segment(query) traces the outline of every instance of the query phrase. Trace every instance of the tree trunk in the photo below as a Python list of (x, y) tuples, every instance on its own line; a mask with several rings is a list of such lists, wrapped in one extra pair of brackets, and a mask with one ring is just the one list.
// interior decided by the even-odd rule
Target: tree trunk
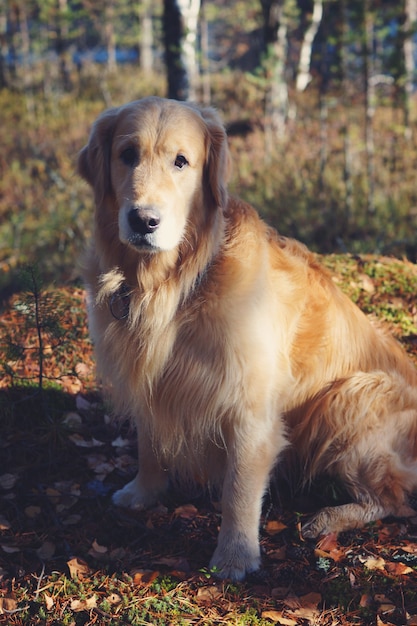
[(148, 75), (153, 69), (153, 35), (152, 12), (152, 0), (143, 0), (141, 4), (140, 21), (141, 19), (141, 31), (140, 54), (140, 66), (142, 71)]
[(310, 82), (312, 77), (310, 72), (312, 52), (313, 44), (319, 28), (323, 15), (323, 0), (314, 0), (314, 7), (310, 26), (306, 30), (301, 48), (298, 71), (296, 81), (296, 89), (299, 91), (304, 91)]
[(201, 64), (202, 82), (203, 100), (204, 104), (209, 105), (211, 100), (210, 66), (209, 61), (209, 32), (206, 8), (206, 3), (202, 2), (202, 10), (200, 22), (201, 38)]
[(417, 21), (417, 0), (405, 0), (405, 7), (404, 42), (403, 46), (405, 69), (405, 104), (404, 111), (406, 135), (411, 139), (412, 107), (411, 107), (415, 73), (415, 63), (414, 58), (416, 45), (414, 41), (414, 35), (416, 31)]
[(188, 99), (192, 100), (196, 100), (199, 77), (199, 66), (197, 58), (197, 48), (198, 20), (201, 4), (201, 0), (177, 0), (182, 14), (184, 36), (182, 50), (183, 62), (186, 68), (189, 80), (189, 88)]
[(189, 80), (182, 56), (182, 45), (183, 31), (182, 16), (178, 5), (177, 0), (164, 0), (163, 26), (165, 53), (165, 58), (168, 88), (167, 93), (168, 98), (180, 100), (187, 100), (189, 95)]
[(365, 140), (368, 190), (367, 193), (367, 211), (372, 214), (375, 212), (375, 156), (374, 133), (373, 125), (375, 110), (375, 91), (374, 84), (372, 80), (372, 52), (374, 21), (373, 15), (369, 8), (369, 0), (365, 0), (364, 9), (364, 43), (363, 47), (364, 67), (365, 116)]
[(115, 15), (115, 6), (113, 0), (107, 0), (105, 7), (105, 25), (104, 29), (106, 46), (107, 52), (107, 68), (109, 72), (114, 72), (117, 64), (116, 59), (116, 52), (115, 31), (114, 27)]
[(287, 41), (288, 23), (285, 11), (286, 0), (261, 0), (264, 19), (264, 36), (266, 56), (266, 64), (267, 82), (265, 100), (265, 139), (266, 159), (270, 158), (275, 138), (284, 136), (288, 109), (288, 88), (285, 73), (287, 54)]

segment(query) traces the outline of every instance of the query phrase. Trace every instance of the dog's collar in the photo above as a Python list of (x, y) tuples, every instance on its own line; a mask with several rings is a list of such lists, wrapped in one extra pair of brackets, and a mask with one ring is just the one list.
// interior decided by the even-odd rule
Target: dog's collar
[(112, 315), (116, 320), (124, 320), (129, 316), (130, 300), (131, 291), (125, 283), (122, 283), (118, 290), (112, 295), (109, 301), (109, 308)]

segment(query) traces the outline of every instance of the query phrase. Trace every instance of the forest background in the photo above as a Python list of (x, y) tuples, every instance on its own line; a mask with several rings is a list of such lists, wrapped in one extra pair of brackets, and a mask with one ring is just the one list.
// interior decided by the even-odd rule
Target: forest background
[(299, 238), (319, 252), (367, 252), (405, 256), (415, 262), (417, 254), (416, 224), (417, 220), (415, 75), (417, 1), (413, 0), (204, 0), (104, 0), (8, 0), (0, 5), (0, 103), (2, 126), (0, 148), (0, 289), (12, 284), (14, 267), (39, 261), (46, 276), (60, 280), (76, 277), (75, 264), (88, 236), (91, 223), (91, 200), (88, 188), (75, 175), (76, 154), (85, 142), (93, 120), (104, 108), (151, 94), (194, 100), (219, 108), (228, 129), (234, 164), (231, 189), (256, 206), (281, 233)]

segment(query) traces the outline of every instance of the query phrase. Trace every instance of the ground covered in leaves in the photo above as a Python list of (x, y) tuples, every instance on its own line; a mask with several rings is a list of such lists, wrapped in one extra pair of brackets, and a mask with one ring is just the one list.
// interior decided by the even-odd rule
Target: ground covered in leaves
[[(133, 476), (136, 467), (135, 438), (128, 425), (112, 421), (94, 380), (94, 367), (85, 322), (83, 291), (79, 288), (41, 289), (36, 281), (4, 303), (0, 317), (0, 432), (0, 624), (20, 625), (213, 624), (259, 625), (417, 624), (417, 519), (380, 521), (359, 532), (325, 536), (318, 543), (302, 541), (299, 531), (303, 517), (324, 502), (335, 503), (340, 494), (337, 484), (320, 483), (308, 494), (298, 492), (293, 486), (275, 481), (265, 499), (261, 530), (264, 568), (241, 585), (218, 581), (206, 567), (216, 542), (220, 518), (218, 506), (203, 492), (184, 493), (173, 489), (166, 499), (150, 511), (135, 513), (116, 509), (111, 502), (111, 493)], [(336, 282), (366, 311), (387, 322), (417, 364), (417, 266), (390, 259), (365, 257), (329, 256), (322, 260), (334, 273)]]

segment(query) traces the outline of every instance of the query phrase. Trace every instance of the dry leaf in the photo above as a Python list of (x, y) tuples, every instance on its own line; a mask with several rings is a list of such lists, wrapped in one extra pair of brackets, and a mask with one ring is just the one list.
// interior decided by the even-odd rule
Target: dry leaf
[(198, 513), (197, 509), (194, 505), (190, 504), (186, 504), (176, 508), (174, 512), (175, 515), (183, 518), (190, 519), (194, 518)]
[(56, 547), (55, 544), (49, 541), (45, 541), (36, 551), (37, 554), (40, 559), (45, 561), (48, 560), (54, 555)]
[(82, 448), (86, 448), (99, 447), (104, 445), (104, 442), (98, 440), (94, 438), (94, 437), (89, 440), (84, 439), (82, 436), (77, 433), (74, 434), (69, 436), (68, 439), (72, 441), (75, 445)]
[(0, 615), (8, 614), (9, 613), (14, 611), (17, 607), (17, 603), (15, 599), (14, 598), (6, 597), (0, 597)]
[(277, 520), (270, 520), (272, 521), (268, 521), (265, 527), (265, 531), (270, 535), (274, 535), (279, 533), (283, 530), (287, 528), (287, 526), (281, 522)]
[(313, 592), (311, 592), (305, 595), (304, 595), (299, 598), (300, 599), (301, 607), (304, 608), (317, 609), (317, 608), (320, 602), (321, 604), (322, 599), (321, 594)]
[(197, 600), (201, 602), (211, 602), (220, 599), (223, 595), (222, 589), (216, 585), (211, 586), (199, 587), (197, 594)]
[(133, 580), (135, 585), (150, 585), (159, 575), (159, 571), (149, 570), (136, 570), (133, 576)]
[(76, 374), (81, 377), (86, 377), (90, 375), (91, 371), (92, 368), (88, 365), (82, 362), (76, 364), (75, 369)]
[(108, 550), (109, 549), (105, 546), (98, 544), (98, 543), (95, 539), (92, 544), (93, 550), (96, 552), (103, 554), (107, 552)]
[(184, 572), (190, 571), (190, 567), (189, 563), (185, 557), (180, 556), (178, 557), (163, 557), (154, 562), (154, 564), (165, 565), (172, 569), (177, 571)]
[(78, 557), (74, 557), (67, 562), (67, 566), (68, 566), (71, 578), (77, 578), (82, 579), (89, 575), (90, 571), (89, 567), (85, 561)]
[(20, 550), (17, 546), (7, 545), (2, 544), (1, 547), (4, 552), (8, 554), (12, 554), (15, 553), (20, 552)]
[(385, 560), (381, 557), (371, 557), (359, 556), (358, 559), (368, 570), (384, 570), (386, 565)]
[(41, 511), (41, 507), (35, 505), (31, 505), (29, 506), (28, 506), (24, 509), (26, 516), (32, 519), (40, 515)]
[(386, 563), (385, 568), (388, 573), (395, 575), (406, 575), (412, 573), (414, 570), (410, 567), (400, 562), (388, 562), (390, 563)]
[(9, 490), (13, 488), (15, 485), (18, 479), (18, 474), (6, 473), (1, 475), (0, 476), (0, 487), (5, 490)]
[(288, 594), (288, 587), (273, 587), (271, 591), (271, 597), (274, 599), (278, 600), (282, 600), (286, 598)]
[(131, 439), (126, 439), (119, 435), (117, 438), (112, 441), (111, 445), (114, 447), (119, 448), (126, 447), (130, 447), (133, 443)]
[(70, 605), (71, 609), (75, 612), (80, 612), (86, 610), (90, 610), (97, 607), (97, 597), (94, 593), (94, 595), (84, 600), (73, 599)]
[(120, 604), (120, 603), (122, 600), (122, 598), (116, 593), (112, 593), (111, 595), (107, 596), (107, 600), (111, 605), (115, 605)]
[(285, 626), (296, 626), (298, 622), (293, 619), (288, 617), (284, 617), (282, 611), (271, 610), (267, 610), (262, 612), (261, 617), (264, 619), (268, 619), (274, 622), (278, 622)]
[(55, 602), (54, 598), (47, 593), (45, 591), (44, 596), (45, 603), (47, 610), (51, 610), (54, 606)]
[(362, 593), (359, 604), (361, 608), (367, 607), (372, 605), (373, 601), (373, 599), (371, 595), (367, 593), (363, 594)]
[(361, 281), (361, 286), (363, 290), (370, 294), (371, 294), (375, 292), (375, 285), (372, 279), (366, 274), (361, 274), (359, 277)]
[(77, 413), (73, 412), (68, 412), (63, 420), (63, 424), (64, 424), (69, 428), (74, 430), (78, 428), (82, 424), (82, 420), (81, 416)]

